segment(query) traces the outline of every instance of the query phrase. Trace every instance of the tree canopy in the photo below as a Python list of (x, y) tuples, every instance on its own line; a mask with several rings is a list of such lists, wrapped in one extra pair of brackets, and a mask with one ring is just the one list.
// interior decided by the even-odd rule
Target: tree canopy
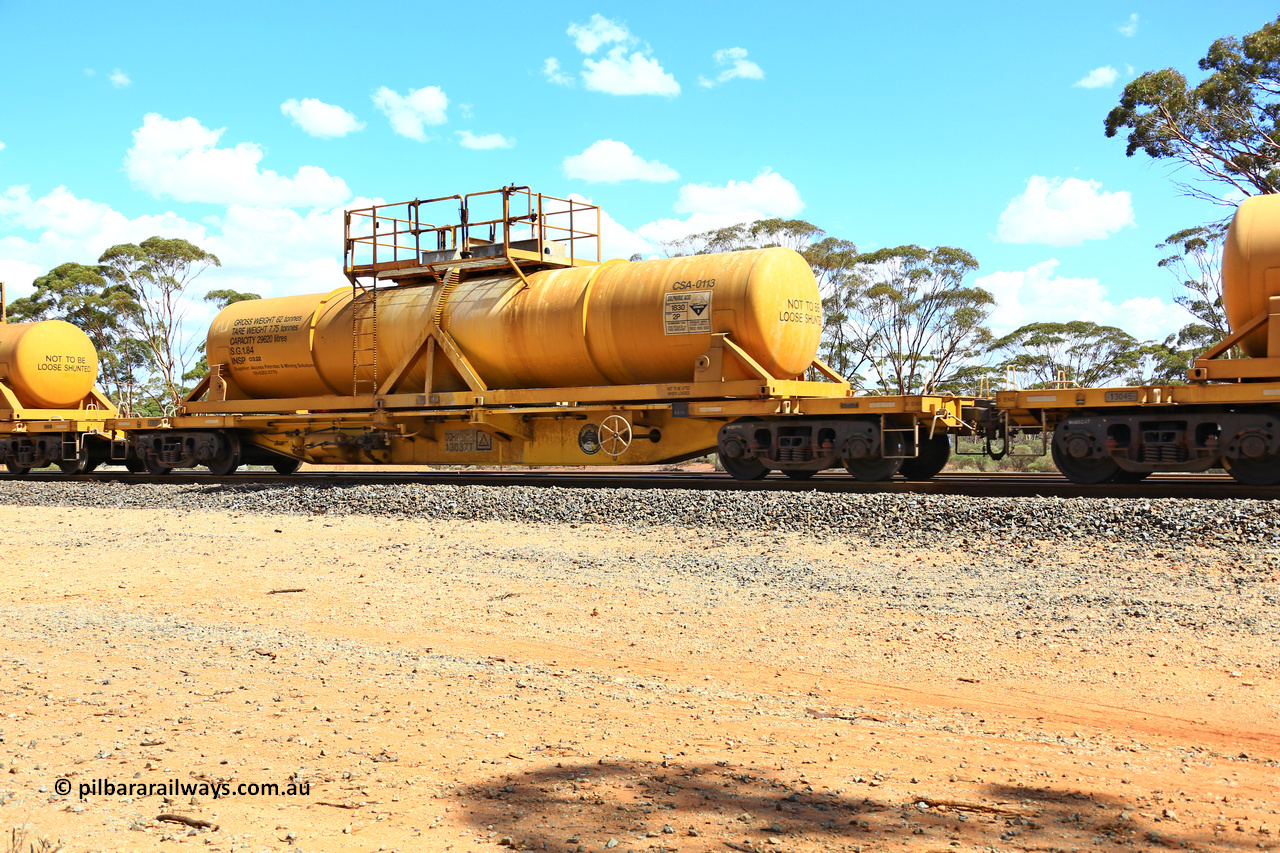
[(823, 230), (805, 220), (787, 220), (779, 218), (770, 218), (725, 227), (694, 234), (675, 240), (660, 242), (660, 246), (668, 256), (679, 256), (737, 251), (781, 246), (801, 251), (812, 242), (826, 234)]
[[(1124, 87), (1119, 103), (1105, 118), (1105, 132), (1109, 138), (1124, 130), (1128, 131), (1126, 153), (1129, 157), (1140, 151), (1157, 160), (1168, 159), (1198, 171), (1205, 180), (1229, 185), (1247, 196), (1280, 192), (1280, 17), (1242, 38), (1228, 37), (1215, 40), (1198, 66), (1208, 75), (1193, 87), (1181, 72), (1171, 68), (1144, 73)], [(1184, 185), (1191, 193), (1217, 201), (1219, 194)]]
[(31, 322), (49, 319), (62, 319), (74, 324), (90, 337), (99, 355), (100, 383), (110, 396), (119, 399), (132, 383), (134, 373), (146, 362), (141, 348), (132, 351), (125, 345), (130, 336), (129, 319), (139, 308), (130, 288), (108, 282), (100, 267), (66, 262), (34, 280), (33, 294), (17, 300), (9, 306), (10, 320), (20, 322)]
[(965, 250), (951, 247), (925, 248), (910, 244), (856, 256), (856, 277), (849, 292), (850, 318), (868, 352), (868, 362), (880, 390), (893, 394), (935, 393), (951, 380), (953, 371), (985, 352), (993, 338), (985, 324), (995, 304), (989, 291), (965, 284), (967, 276), (978, 269), (978, 261)]
[(187, 311), (186, 287), (208, 268), (222, 265), (216, 256), (181, 238), (151, 237), (139, 244), (120, 244), (107, 249), (98, 260), (104, 276), (117, 285), (126, 288), (136, 298), (137, 308), (131, 318), (135, 339), (147, 352), (153, 382), (147, 392), (163, 410), (172, 411), (184, 395), (183, 377), (194, 356), (195, 346), (182, 328)]
[(1141, 342), (1118, 327), (1101, 325), (1087, 321), (1064, 322), (1039, 322), (1027, 324), (993, 342), (992, 349), (1006, 354), (1001, 367), (1012, 367), (1028, 379), (1033, 387), (1054, 387), (1061, 381), (1081, 386), (1094, 386), (1119, 383), (1139, 365)]

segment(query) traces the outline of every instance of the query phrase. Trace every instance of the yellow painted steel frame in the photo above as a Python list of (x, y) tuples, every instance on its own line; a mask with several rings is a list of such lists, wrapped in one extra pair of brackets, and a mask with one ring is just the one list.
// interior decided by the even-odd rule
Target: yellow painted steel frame
[[(199, 412), (168, 418), (116, 419), (114, 427), (131, 432), (155, 429), (230, 429), (239, 432), (243, 439), (273, 452), (315, 463), (340, 464), (578, 466), (662, 464), (714, 453), (720, 426), (742, 417), (880, 417), (886, 426), (908, 428), (916, 424), (927, 434), (972, 434), (973, 426), (962, 419), (975, 400), (944, 395), (912, 396), (809, 396), (781, 394), (765, 398), (739, 399), (724, 398), (658, 402), (570, 402), (517, 406), (480, 404), (465, 408), (392, 409), (374, 407), (372, 397), (361, 410), (282, 409), (282, 401), (273, 401), (276, 412)], [(604, 420), (619, 415), (632, 436), (629, 445), (614, 454), (602, 439)], [(566, 396), (587, 396), (584, 392), (622, 389), (556, 389)], [(810, 385), (832, 390), (831, 383), (784, 383), (806, 391)], [(223, 404), (240, 409), (245, 400)], [(342, 398), (347, 407), (358, 401)]]
[[(721, 420), (677, 417), (670, 405), (475, 407), (467, 410), (449, 409), (277, 414), (194, 415), (167, 419), (164, 424), (118, 421), (121, 428), (234, 429), (251, 443), (283, 455), (316, 463), (347, 464), (448, 465), (586, 465), (653, 464), (677, 461), (713, 452)], [(631, 434), (629, 446), (612, 456), (600, 443), (600, 424), (611, 415), (624, 417)]]
[(1139, 411), (1175, 410), (1179, 407), (1202, 407), (1253, 405), (1280, 406), (1280, 382), (1256, 383), (1163, 385), (1102, 388), (1072, 388), (996, 391), (996, 407), (1008, 411), (1011, 424), (1029, 426), (1040, 423), (1043, 411), (1045, 426), (1050, 427), (1077, 412), (1085, 410)]
[[(1252, 379), (1269, 379), (1280, 375), (1280, 296), (1273, 296), (1268, 299), (1268, 309), (1255, 316), (1198, 358), (1189, 372), (1190, 379), (1194, 382)], [(1260, 329), (1265, 329), (1266, 356), (1240, 359), (1219, 358)]]
[(31, 433), (79, 433), (100, 434), (109, 432), (107, 424), (117, 416), (118, 410), (103, 393), (95, 388), (81, 403), (81, 407), (73, 409), (36, 409), (22, 406), (11, 389), (4, 383), (0, 381), (0, 434)]

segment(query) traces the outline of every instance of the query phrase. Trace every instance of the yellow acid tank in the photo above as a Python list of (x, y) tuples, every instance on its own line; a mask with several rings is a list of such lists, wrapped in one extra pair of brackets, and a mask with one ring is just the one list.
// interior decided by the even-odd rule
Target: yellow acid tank
[(70, 323), (59, 319), (30, 323), (0, 323), (0, 380), (10, 388), (24, 407), (46, 409), (76, 409), (93, 390), (98, 370), (98, 358), (93, 343), (85, 333)]
[[(822, 324), (821, 298), (809, 264), (791, 249), (772, 249), (546, 270), (527, 275), (529, 286), (514, 274), (464, 279), (446, 296), (440, 322), (490, 389), (621, 385), (692, 381), (696, 358), (709, 348), (714, 333), (725, 333), (775, 378), (794, 378), (806, 370), (816, 355)], [(231, 364), (231, 379), (251, 397), (270, 398), (353, 393), (353, 307), (350, 287), (322, 294), (243, 302), (230, 305), (215, 318), (206, 341), (209, 362)], [(380, 292), (377, 298), (378, 374), (383, 379), (417, 345), (430, 325), (436, 286), (405, 286)], [(400, 378), (397, 389), (423, 388), (425, 367), (420, 365)], [(357, 349), (367, 348), (373, 322), (362, 318)], [(360, 379), (372, 379), (372, 368), (361, 368)]]
[[(1227, 235), (1222, 266), (1223, 278), (1223, 304), (1226, 317), (1232, 329), (1238, 329), (1259, 314), (1268, 311), (1270, 296), (1280, 296), (1280, 196), (1266, 195), (1248, 198), (1239, 205)], [(1267, 356), (1267, 331), (1265, 327), (1245, 337), (1241, 344), (1243, 351), (1251, 357)]]

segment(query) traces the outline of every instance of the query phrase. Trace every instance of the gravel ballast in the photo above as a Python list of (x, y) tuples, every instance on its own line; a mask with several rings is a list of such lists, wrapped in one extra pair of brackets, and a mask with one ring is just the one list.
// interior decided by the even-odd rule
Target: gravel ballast
[(393, 484), (322, 486), (185, 486), (28, 482), (0, 482), (0, 503), (19, 506), (92, 507), (300, 515), (331, 514), (568, 524), (608, 524), (642, 528), (667, 525), (691, 528), (848, 535), (874, 542), (926, 547), (956, 540), (1052, 541), (1098, 541), (1136, 547), (1217, 546), (1227, 548), (1280, 545), (1280, 505), (1268, 501), (1234, 500), (1051, 498), (973, 498), (958, 496), (882, 494), (860, 495), (811, 492), (715, 492), (684, 490), (594, 489)]

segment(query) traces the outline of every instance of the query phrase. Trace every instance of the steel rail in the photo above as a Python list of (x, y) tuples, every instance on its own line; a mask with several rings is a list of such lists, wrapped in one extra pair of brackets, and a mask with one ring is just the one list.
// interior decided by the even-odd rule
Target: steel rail
[(107, 471), (81, 475), (31, 474), (24, 476), (0, 475), (0, 482), (60, 483), (117, 483), (186, 486), (270, 487), (291, 486), (316, 488), (378, 484), (464, 485), (593, 488), (684, 489), (710, 491), (777, 491), (869, 494), (923, 494), (992, 497), (1128, 498), (1137, 499), (1171, 498), (1280, 500), (1280, 487), (1256, 487), (1239, 484), (1226, 475), (1200, 474), (1157, 474), (1138, 484), (1079, 485), (1055, 474), (949, 472), (923, 482), (910, 482), (898, 479), (882, 482), (862, 482), (840, 473), (823, 473), (809, 480), (794, 480), (776, 474), (759, 481), (738, 481), (722, 473), (658, 472), (547, 472), (522, 469), (517, 471), (467, 470), (408, 472), (305, 472), (289, 475), (250, 471), (219, 477), (204, 473), (174, 473), (162, 476)]

